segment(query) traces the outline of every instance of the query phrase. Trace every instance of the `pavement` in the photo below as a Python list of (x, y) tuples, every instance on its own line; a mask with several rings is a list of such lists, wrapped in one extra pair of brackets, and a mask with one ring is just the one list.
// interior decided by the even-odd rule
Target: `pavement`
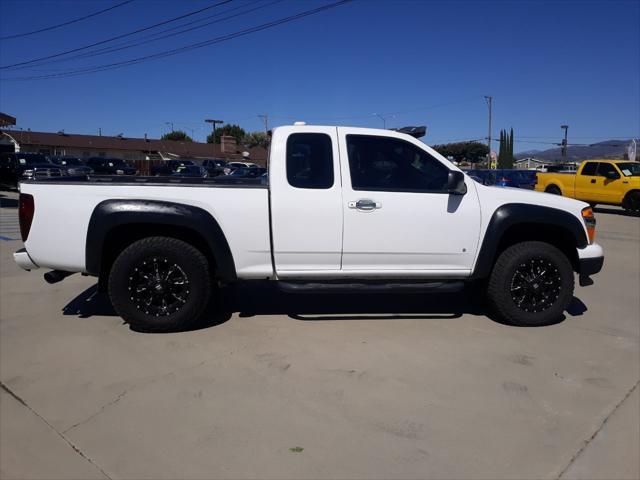
[(420, 295), (285, 295), (271, 288), (246, 286), (225, 294), (232, 316), (212, 319), (202, 329), (174, 334), (145, 334), (132, 331), (114, 313), (107, 300), (95, 292), (95, 279), (75, 275), (54, 286), (42, 281), (42, 271), (23, 272), (12, 262), (11, 253), (22, 246), (18, 240), (15, 194), (1, 193), (0, 242), (0, 479), (187, 478), (345, 478), (640, 479), (640, 295), (640, 220), (613, 208), (597, 208), (598, 240), (605, 248), (606, 262), (592, 287), (576, 288), (574, 300), (562, 322), (542, 328), (519, 328), (494, 322), (472, 296), (433, 298)]

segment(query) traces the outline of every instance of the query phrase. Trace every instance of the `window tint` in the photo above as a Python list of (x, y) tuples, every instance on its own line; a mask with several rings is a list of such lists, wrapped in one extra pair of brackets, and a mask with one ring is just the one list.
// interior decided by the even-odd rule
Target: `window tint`
[(331, 138), (327, 134), (309, 133), (299, 133), (290, 135), (287, 140), (286, 166), (287, 172), (287, 179), (290, 185), (298, 188), (321, 189), (327, 189), (332, 187), (334, 183), (333, 159)]
[(585, 164), (581, 172), (581, 175), (585, 175), (592, 176), (596, 175), (597, 163), (595, 162), (590, 162)]
[(449, 171), (447, 167), (423, 150), (406, 141), (395, 138), (363, 135), (347, 135), (347, 144), (352, 186), (354, 190), (402, 191), (411, 192), (445, 192)]
[(600, 176), (606, 176), (607, 173), (612, 172), (616, 173), (617, 175), (617, 172), (615, 168), (612, 164), (606, 163), (599, 163), (597, 173)]

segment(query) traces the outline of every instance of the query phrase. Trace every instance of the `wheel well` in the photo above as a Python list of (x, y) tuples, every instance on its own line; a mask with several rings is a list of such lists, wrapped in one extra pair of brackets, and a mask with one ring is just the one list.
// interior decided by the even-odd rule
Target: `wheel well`
[(545, 188), (545, 192), (548, 192), (552, 190), (557, 190), (561, 192), (562, 192), (562, 190), (558, 185), (554, 184), (550, 184)]
[(627, 199), (630, 195), (634, 194), (638, 194), (640, 193), (640, 189), (631, 189), (633, 190), (629, 190), (625, 195), (623, 201)]
[(214, 254), (205, 239), (197, 232), (189, 228), (180, 226), (161, 224), (153, 224), (142, 223), (138, 224), (125, 224), (117, 226), (108, 231), (104, 239), (101, 255), (101, 261), (99, 281), (99, 287), (101, 290), (105, 289), (112, 265), (120, 253), (127, 247), (133, 243), (144, 238), (156, 236), (168, 237), (178, 239), (190, 244), (204, 254), (212, 267), (211, 271), (214, 272), (216, 263)]
[(515, 244), (526, 241), (539, 241), (551, 244), (564, 253), (572, 264), (574, 271), (578, 271), (579, 265), (575, 239), (571, 232), (559, 226), (532, 223), (530, 224), (519, 224), (509, 227), (504, 233), (500, 240), (495, 255), (494, 262), (501, 253), (509, 247)]

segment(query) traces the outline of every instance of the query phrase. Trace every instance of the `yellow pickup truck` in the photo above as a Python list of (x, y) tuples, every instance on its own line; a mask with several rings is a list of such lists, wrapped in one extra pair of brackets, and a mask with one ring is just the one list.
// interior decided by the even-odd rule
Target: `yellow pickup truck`
[(570, 197), (587, 202), (594, 206), (598, 204), (618, 205), (629, 211), (640, 212), (640, 162), (635, 162), (620, 160), (602, 160), (588, 160), (581, 163), (577, 172), (559, 173), (538, 173), (535, 190)]

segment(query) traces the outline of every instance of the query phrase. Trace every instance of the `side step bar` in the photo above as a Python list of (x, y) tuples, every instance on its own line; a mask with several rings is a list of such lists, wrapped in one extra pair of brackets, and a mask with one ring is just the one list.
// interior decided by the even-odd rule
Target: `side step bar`
[(279, 281), (277, 284), (278, 288), (288, 293), (412, 293), (410, 292), (418, 293), (422, 292), (427, 293), (451, 293), (461, 291), (465, 285), (464, 281), (430, 282), (392, 283), (317, 283), (287, 282)]

